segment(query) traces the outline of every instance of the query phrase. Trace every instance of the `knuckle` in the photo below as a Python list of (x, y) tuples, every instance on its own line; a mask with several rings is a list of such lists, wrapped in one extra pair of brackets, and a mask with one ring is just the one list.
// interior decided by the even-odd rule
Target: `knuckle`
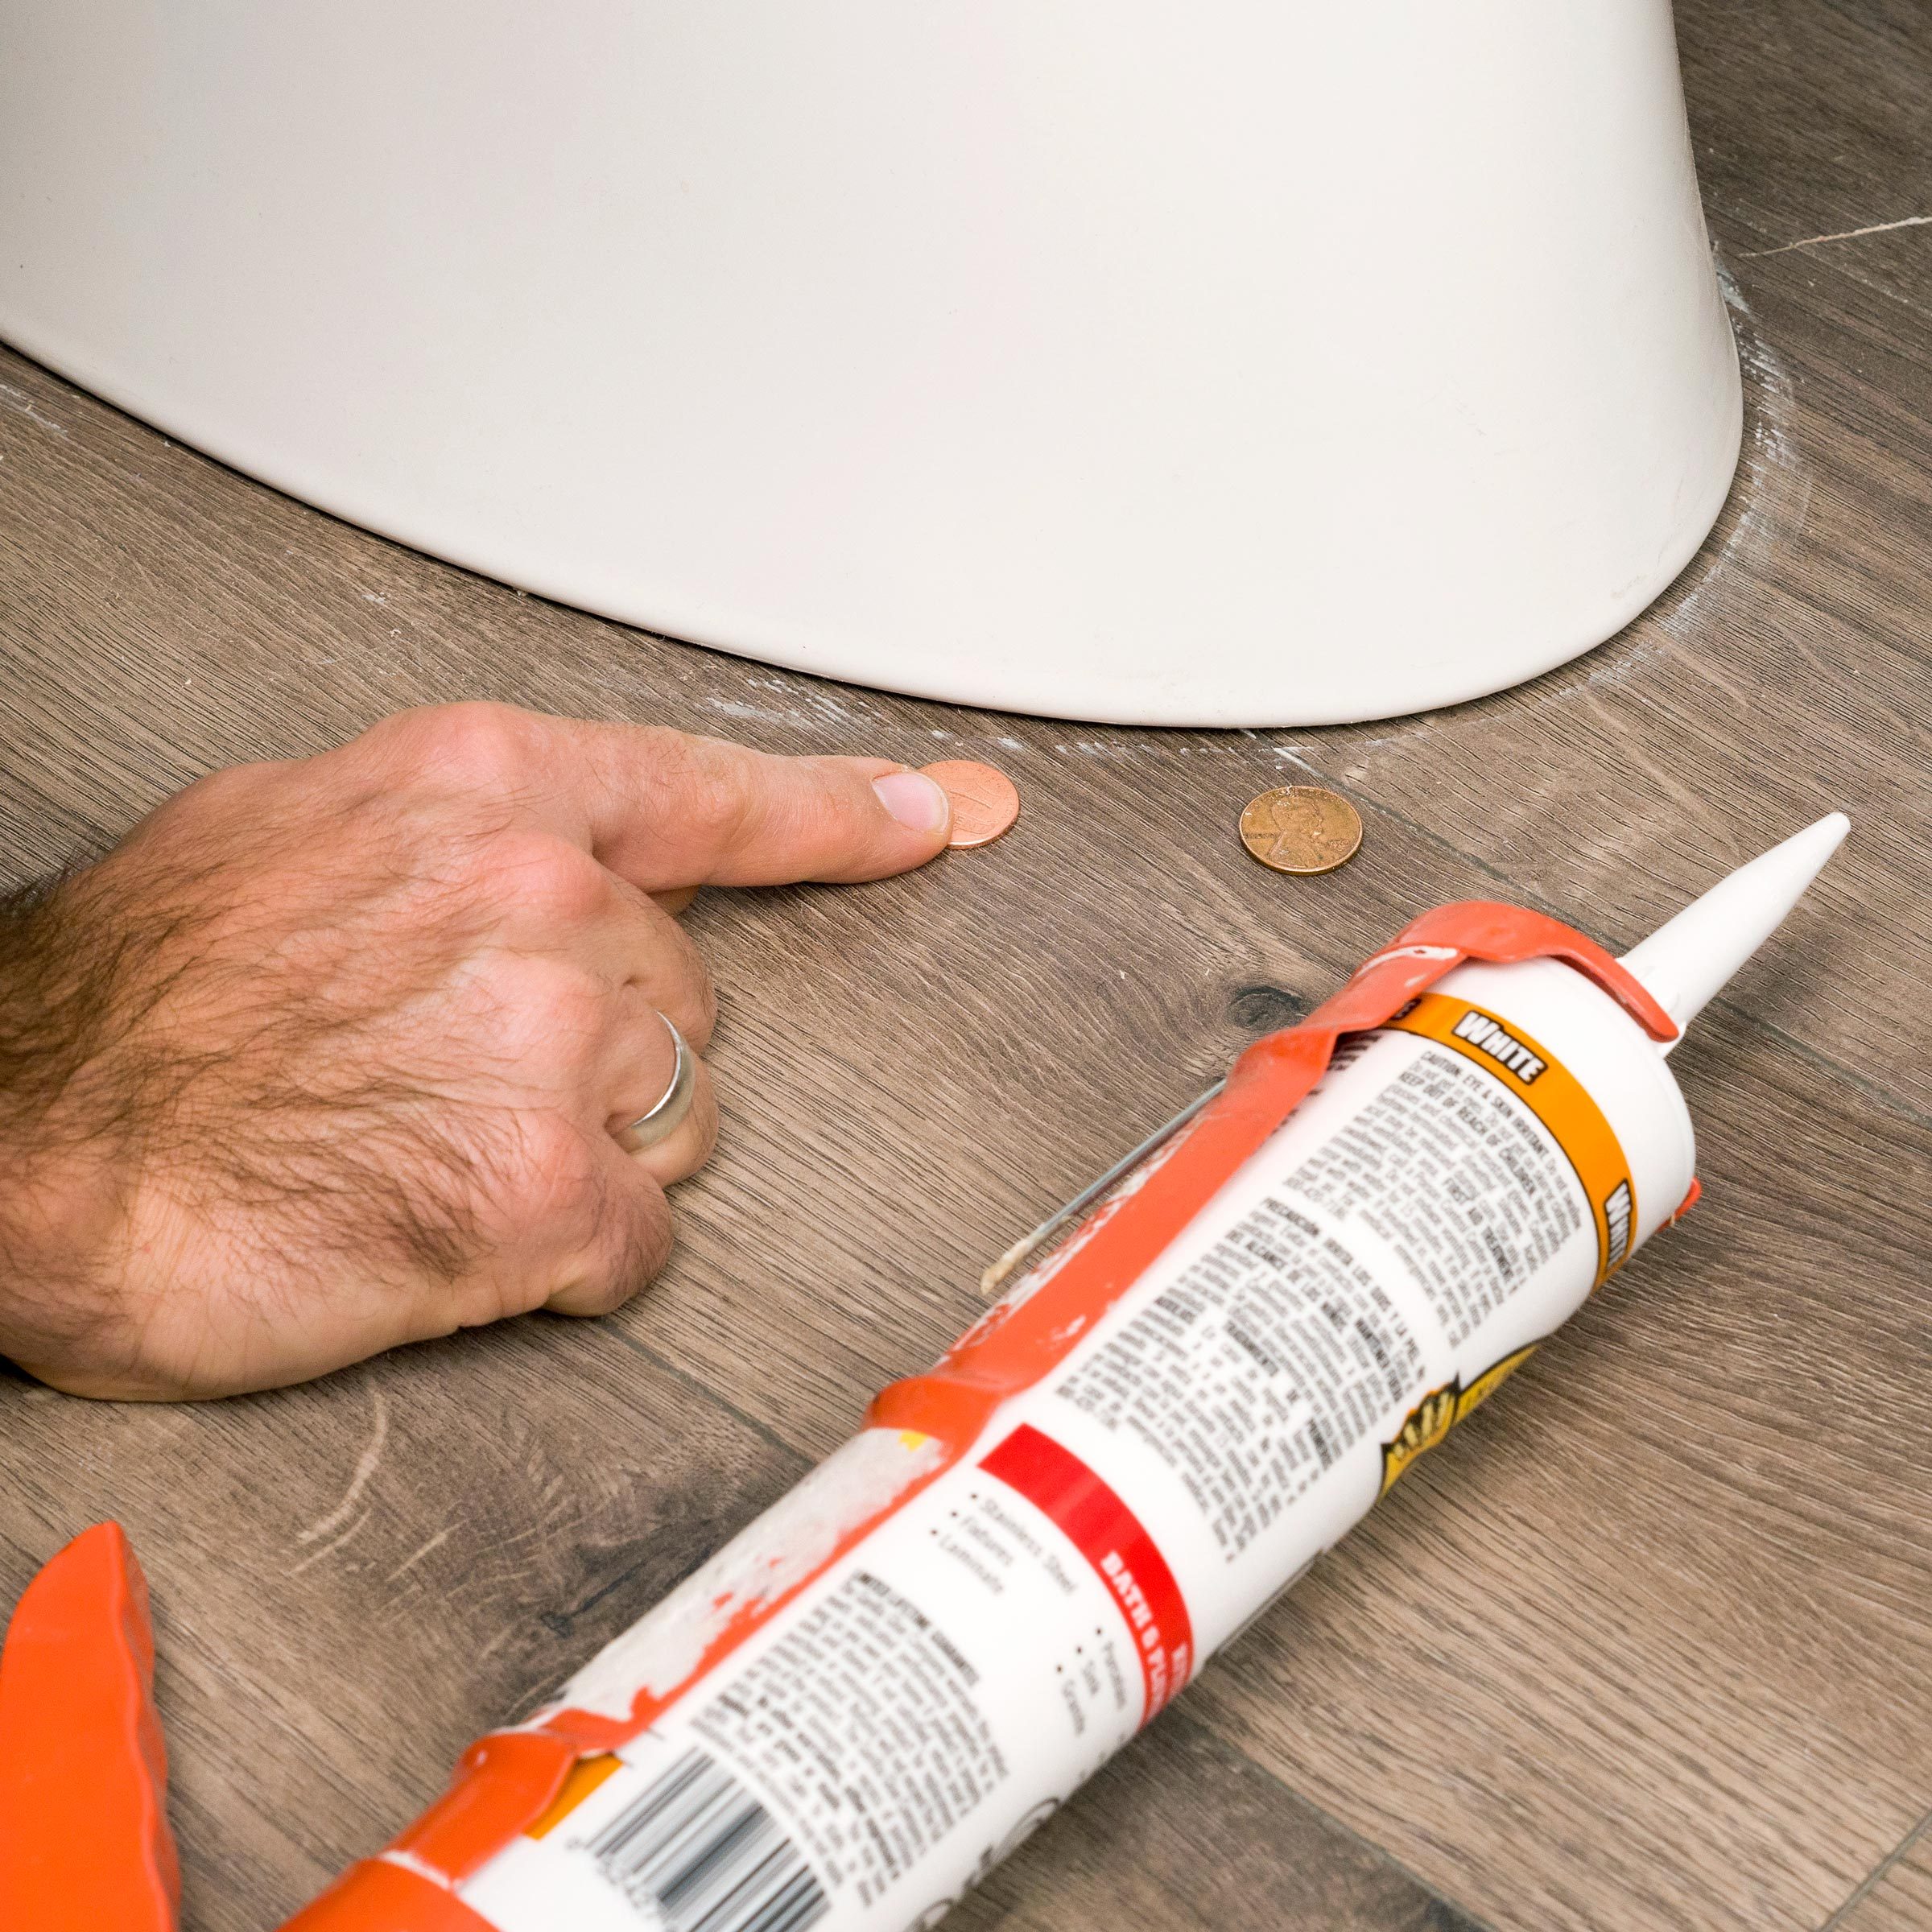
[(225, 810), (254, 802), (260, 794), (264, 778), (277, 767), (267, 762), (250, 762), (229, 766), (206, 774), (192, 782), (178, 796), (182, 802), (192, 801), (202, 807)]
[(609, 987), (591, 969), (559, 956), (498, 952), (477, 969), (474, 985), (482, 1009), (477, 1017), (479, 1033), (496, 1059), (514, 1064), (567, 1064), (597, 1047), (606, 1029), (612, 997)]
[(630, 1212), (613, 1222), (610, 1268), (612, 1280), (622, 1285), (622, 1298), (626, 1298), (662, 1272), (670, 1259), (675, 1240), (674, 1218), (660, 1189), (634, 1195)]
[(514, 791), (526, 785), (539, 770), (543, 749), (543, 723), (537, 716), (508, 705), (473, 700), (415, 708), (394, 715), (366, 734), (415, 771), (440, 783), (493, 795)]
[(178, 844), (185, 840), (189, 845), (213, 832), (231, 837), (238, 822), (254, 832), (286, 811), (287, 799), (276, 792), (275, 778), (290, 768), (275, 762), (258, 762), (223, 767), (197, 778), (151, 813), (144, 830)]
[(477, 846), (470, 861), (474, 884), (489, 898), (543, 927), (577, 927), (594, 921), (609, 911), (614, 898), (610, 877), (589, 853), (560, 838), (540, 832), (510, 831)]
[(675, 948), (675, 972), (663, 997), (670, 1003), (670, 1016), (693, 1048), (701, 1051), (715, 1030), (719, 1012), (716, 989), (702, 957), (687, 935), (674, 927), (667, 937)]
[(519, 1115), (513, 1146), (507, 1152), (497, 1177), (505, 1205), (522, 1232), (547, 1232), (579, 1245), (594, 1236), (608, 1195), (608, 1179), (600, 1170), (587, 1135), (565, 1113), (548, 1109), (526, 1109)]
[(733, 843), (742, 830), (753, 808), (752, 794), (735, 764), (713, 745), (679, 733), (667, 731), (654, 737), (650, 760), (659, 791), (661, 814), (707, 848)]
[(670, 1257), (674, 1239), (672, 1217), (661, 1188), (646, 1180), (618, 1191), (605, 1184), (595, 1223), (587, 1227), (561, 1269), (563, 1286), (551, 1295), (553, 1305), (560, 1295), (570, 1312), (582, 1315), (604, 1315), (622, 1305), (663, 1270)]

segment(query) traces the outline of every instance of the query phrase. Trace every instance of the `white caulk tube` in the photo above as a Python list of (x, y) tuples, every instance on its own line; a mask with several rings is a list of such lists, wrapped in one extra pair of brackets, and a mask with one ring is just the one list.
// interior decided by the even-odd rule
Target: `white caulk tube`
[[(1348, 1034), (1319, 1085), (1090, 1323), (1077, 1315), (1053, 1333), (1051, 1370), (980, 1411), (968, 1441), (900, 1426), (866, 1428), (588, 1666), (508, 1744), (538, 1750), (547, 1726), (574, 1739), (576, 1763), (544, 1810), (482, 1857), (430, 1818), (295, 1922), (307, 1931), (431, 1926), (526, 1932), (898, 1932), (927, 1926), (1124, 1743), (1209, 1656), (1323, 1551), (1684, 1202), (1693, 1185), (1693, 1131), (1660, 1040), (1584, 972), (1552, 957), (1457, 967), (1376, 1030)], [(1786, 914), (1847, 830), (1835, 814), (1734, 873), (1630, 953), (1624, 965), (1674, 1020), (1687, 1022)], [(1028, 1274), (975, 1333), (999, 1343), (1080, 1243)], [(373, 1880), (436, 1889), (436, 1914), (382, 1908)]]

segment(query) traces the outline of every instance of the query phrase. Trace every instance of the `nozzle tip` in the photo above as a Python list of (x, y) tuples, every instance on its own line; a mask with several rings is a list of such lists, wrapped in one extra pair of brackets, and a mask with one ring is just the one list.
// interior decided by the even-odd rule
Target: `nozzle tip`
[(1724, 878), (1624, 957), (1624, 964), (1683, 1028), (1781, 923), (1847, 835), (1851, 823), (1844, 813), (1833, 811)]

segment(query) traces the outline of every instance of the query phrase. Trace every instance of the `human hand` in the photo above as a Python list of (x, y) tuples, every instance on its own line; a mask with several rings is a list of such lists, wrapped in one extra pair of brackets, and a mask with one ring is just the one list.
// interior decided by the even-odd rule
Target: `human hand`
[(324, 755), (217, 771), (163, 805), (103, 861), (0, 921), (0, 1350), (40, 1379), (80, 1394), (148, 1398), (217, 1395), (300, 1381), (394, 1346), (539, 1307), (587, 1315), (617, 1307), (663, 1266), (672, 1236), (664, 1190), (707, 1158), (716, 1126), (708, 1075), (677, 1130), (638, 1153), (615, 1137), (664, 1094), (674, 1063), (663, 1013), (701, 1054), (716, 1015), (704, 966), (673, 916), (699, 886), (873, 880), (922, 865), (944, 845), (949, 807), (938, 785), (884, 759), (777, 758), (673, 731), (563, 720), (497, 705), (468, 704), (403, 712)]

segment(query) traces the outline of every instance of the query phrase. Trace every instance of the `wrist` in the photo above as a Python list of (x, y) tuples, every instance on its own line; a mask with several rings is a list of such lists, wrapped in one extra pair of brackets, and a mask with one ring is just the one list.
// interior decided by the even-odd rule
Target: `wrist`
[(23, 1130), (0, 1096), (0, 1162), (9, 1178), (0, 1202), (0, 1352), (31, 1373), (61, 1386), (74, 1386), (71, 1378), (122, 1352), (126, 1340), (119, 1257), (126, 1218), (122, 1189), (110, 1151), (96, 1143), (78, 1147), (23, 1145)]

